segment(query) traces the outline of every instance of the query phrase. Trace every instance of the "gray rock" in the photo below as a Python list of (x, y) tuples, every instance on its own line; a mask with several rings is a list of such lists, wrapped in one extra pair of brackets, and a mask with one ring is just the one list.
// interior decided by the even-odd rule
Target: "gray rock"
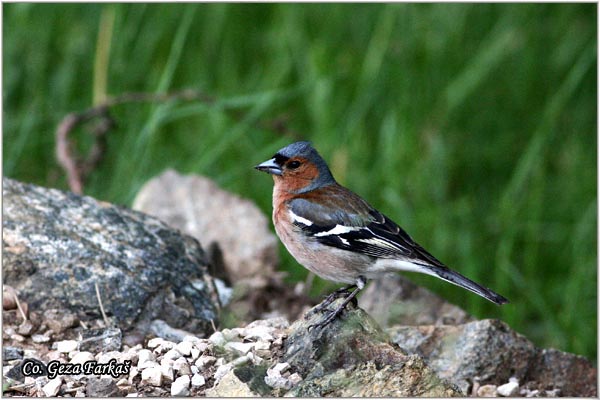
[[(28, 376), (35, 377), (43, 376), (47, 375), (47, 371), (46, 364), (39, 360), (34, 358), (27, 358), (22, 360), (7, 372), (5, 376), (13, 380), (22, 382), (25, 380), (25, 376), (23, 373), (23, 365), (27, 363), (36, 366), (31, 368), (32, 374)], [(40, 371), (40, 373), (35, 373), (36, 371)]]
[(231, 370), (219, 380), (219, 382), (212, 388), (205, 390), (206, 397), (232, 397), (237, 398), (256, 397), (260, 397), (260, 395), (252, 390), (249, 383), (243, 381)]
[(94, 397), (98, 398), (107, 397), (119, 397), (123, 395), (123, 394), (116, 384), (112, 378), (106, 377), (99, 378), (94, 376), (91, 376), (88, 381), (86, 387), (86, 393), (88, 397)]
[(508, 381), (513, 376), (520, 380), (524, 377), (527, 367), (533, 358), (533, 347), (530, 341), (521, 335), (513, 331), (503, 322), (496, 320), (482, 320), (461, 325), (429, 326), (412, 327), (406, 326), (401, 326), (389, 329), (392, 340), (408, 353), (423, 356), (440, 377), (450, 380), (460, 387), (463, 392), (467, 393), (474, 377), (479, 376), (481, 384), (502, 384)]
[(243, 280), (262, 281), (262, 285), (275, 274), (278, 260), (277, 240), (269, 228), (270, 221), (253, 202), (221, 189), (210, 179), (196, 175), (183, 176), (172, 170), (168, 170), (147, 182), (137, 195), (133, 203), (133, 208), (158, 217), (170, 225), (196, 238), (206, 249), (212, 242), (217, 242), (222, 251), (227, 275), (234, 283)]
[[(360, 309), (355, 309), (350, 303), (343, 314), (325, 327), (308, 329), (324, 318), (322, 312), (310, 312), (291, 326), (289, 336), (285, 342), (284, 353), (279, 362), (288, 362), (292, 372), (297, 373), (304, 379), (285, 396), (306, 397), (321, 397), (326, 395), (336, 397), (418, 397), (422, 396), (435, 397), (445, 397), (462, 395), (454, 386), (436, 376), (419, 356), (409, 356), (400, 351), (390, 340), (373, 319)], [(330, 305), (331, 310), (340, 304), (343, 299), (339, 299)]]
[(14, 360), (23, 358), (24, 351), (20, 348), (10, 346), (6, 346), (2, 348), (3, 360), (6, 361)]
[(366, 287), (359, 299), (359, 305), (383, 327), (398, 325), (453, 325), (466, 323), (475, 320), (460, 308), (448, 302), (426, 289), (418, 286), (402, 275), (391, 273), (382, 278), (374, 280)]
[(124, 329), (132, 327), (139, 320), (151, 321), (159, 316), (172, 326), (198, 332), (210, 330), (210, 321), (217, 318), (205, 255), (196, 240), (168, 227), (157, 219), (125, 208), (103, 203), (89, 197), (22, 183), (6, 178), (3, 181), (3, 269), (5, 282), (18, 290), (21, 296), (35, 310), (68, 309), (82, 318), (100, 317), (100, 309), (94, 285), (98, 286), (104, 309)]
[(597, 390), (596, 386), (597, 370), (585, 358), (551, 349), (543, 350), (536, 348), (528, 339), (512, 330), (504, 323), (498, 320), (481, 320), (460, 325), (430, 326), (400, 326), (389, 328), (387, 331), (395, 342), (407, 353), (422, 356), (439, 376), (454, 383), (466, 393), (470, 390), (474, 378), (479, 377), (480, 384), (499, 386), (504, 384), (514, 377), (530, 389), (545, 390), (555, 388), (561, 390), (561, 396), (596, 396)]
[(597, 369), (584, 357), (564, 352), (554, 349), (536, 349), (536, 353), (528, 371), (526, 377), (526, 381), (536, 382), (539, 390), (544, 389), (547, 395), (550, 390), (559, 390), (561, 397), (598, 397), (597, 386)]
[(89, 351), (95, 353), (114, 351), (120, 350), (122, 335), (120, 328), (102, 328), (98, 329), (89, 329), (81, 332), (81, 338), (79, 342), (79, 351)]
[[(155, 319), (157, 320), (152, 321), (149, 327), (148, 331), (158, 337), (174, 342), (178, 342), (182, 341), (185, 337), (191, 335), (191, 333), (185, 330), (174, 328), (164, 321), (160, 319)], [(209, 330), (212, 331), (212, 328)]]

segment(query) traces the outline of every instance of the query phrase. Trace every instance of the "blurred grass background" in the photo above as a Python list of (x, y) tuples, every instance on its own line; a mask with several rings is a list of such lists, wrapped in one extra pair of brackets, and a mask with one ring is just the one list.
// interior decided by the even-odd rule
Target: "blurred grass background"
[[(597, 134), (597, 4), (170, 4), (22, 4), (4, 4), (3, 61), (3, 175), (41, 185), (67, 189), (66, 181), (54, 157), (54, 130), (65, 114), (86, 109), (109, 96), (130, 92), (162, 92), (193, 88), (218, 98), (214, 104), (176, 101), (158, 104), (127, 104), (110, 111), (119, 125), (109, 134), (106, 158), (86, 182), (85, 193), (103, 200), (129, 205), (142, 183), (167, 168), (210, 176), (225, 188), (256, 201), (266, 214), (271, 212), (271, 179), (251, 168), (294, 139), (264, 126), (283, 118), (287, 129), (312, 142), (329, 162), (336, 177), (404, 227), (420, 243), (447, 264), (509, 298), (513, 303), (500, 308), (443, 282), (410, 274), (410, 278), (433, 290), (480, 318), (501, 318), (537, 343), (596, 358), (597, 322)], [(292, 280), (305, 279), (306, 273), (281, 247), (282, 265)], [(336, 286), (319, 280), (314, 294)], [(90, 145), (81, 129), (77, 135), (83, 147)]]

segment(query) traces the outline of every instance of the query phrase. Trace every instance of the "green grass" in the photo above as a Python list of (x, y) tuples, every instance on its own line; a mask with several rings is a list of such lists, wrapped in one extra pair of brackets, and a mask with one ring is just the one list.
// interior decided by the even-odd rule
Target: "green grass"
[[(266, 213), (270, 213), (271, 180), (251, 168), (293, 139), (265, 126), (284, 115), (288, 129), (313, 142), (330, 163), (335, 176), (403, 226), (412, 236), (447, 264), (503, 294), (513, 302), (499, 308), (471, 294), (429, 277), (409, 276), (481, 318), (501, 318), (541, 346), (554, 347), (596, 358), (597, 311), (597, 168), (596, 4), (256, 4), (4, 4), (3, 66), (4, 138), (3, 171), (6, 176), (50, 187), (66, 188), (66, 181), (54, 158), (54, 129), (66, 113), (84, 110), (108, 96), (129, 92), (159, 93), (193, 87), (217, 98), (214, 104), (181, 101), (120, 105), (111, 111), (119, 126), (109, 134), (106, 159), (91, 175), (84, 192), (103, 200), (129, 205), (143, 182), (169, 167), (210, 176), (225, 188), (255, 201)], [(290, 272), (290, 279), (303, 279), (306, 274), (281, 247), (282, 268)], [(318, 281), (316, 292), (335, 286)], [(82, 129), (75, 135), (89, 147)]]

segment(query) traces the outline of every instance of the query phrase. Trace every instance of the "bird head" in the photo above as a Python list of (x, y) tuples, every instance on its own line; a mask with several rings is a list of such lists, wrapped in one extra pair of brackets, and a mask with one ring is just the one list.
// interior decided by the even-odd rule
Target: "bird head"
[(335, 181), (326, 163), (316, 150), (306, 141), (299, 141), (291, 144), (281, 149), (270, 159), (256, 166), (254, 168), (272, 175), (276, 184), (283, 184), (288, 191), (299, 193), (310, 191), (336, 182)]

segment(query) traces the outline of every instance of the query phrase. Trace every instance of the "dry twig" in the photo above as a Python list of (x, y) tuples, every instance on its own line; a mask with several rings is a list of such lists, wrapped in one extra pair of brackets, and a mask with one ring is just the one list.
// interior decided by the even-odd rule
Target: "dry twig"
[(102, 316), (106, 326), (110, 326), (107, 316), (104, 310), (103, 304), (101, 298), (98, 285), (96, 281), (95, 285), (95, 289), (98, 301)]

